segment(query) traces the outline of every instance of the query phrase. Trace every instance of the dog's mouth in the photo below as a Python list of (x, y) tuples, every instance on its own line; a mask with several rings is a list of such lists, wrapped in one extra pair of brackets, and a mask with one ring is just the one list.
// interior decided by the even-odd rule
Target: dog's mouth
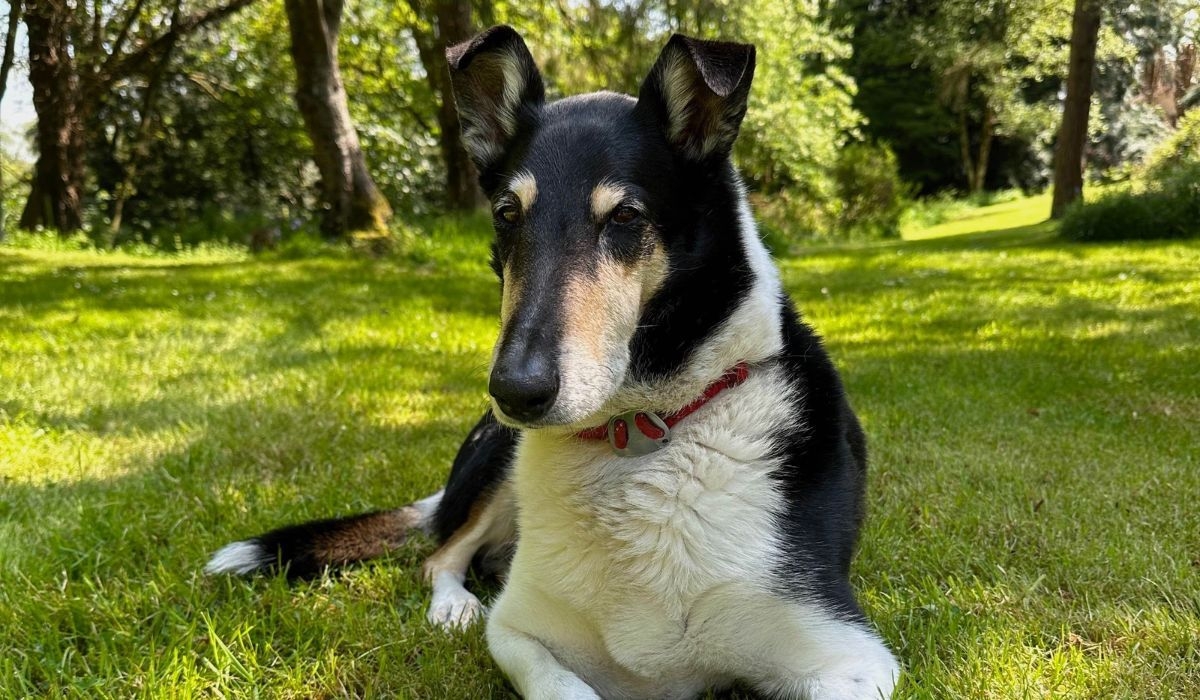
[(601, 419), (601, 413), (623, 384), (628, 364), (628, 351), (613, 354), (598, 362), (592, 353), (582, 352), (568, 341), (558, 349), (553, 358), (521, 357), (519, 362), (512, 362), (512, 354), (506, 355), (503, 348), (498, 351), (489, 382), (489, 391), (494, 413), (499, 421), (512, 427), (527, 429), (562, 427), (585, 428)]
[(598, 386), (596, 382), (591, 382), (581, 391), (558, 391), (553, 399), (537, 399), (532, 403), (522, 403), (514, 406), (510, 401), (493, 393), (491, 399), (493, 413), (501, 423), (515, 428), (526, 429), (564, 428), (581, 429), (590, 426), (600, 420), (599, 415), (605, 405), (619, 386), (619, 382), (612, 386)]

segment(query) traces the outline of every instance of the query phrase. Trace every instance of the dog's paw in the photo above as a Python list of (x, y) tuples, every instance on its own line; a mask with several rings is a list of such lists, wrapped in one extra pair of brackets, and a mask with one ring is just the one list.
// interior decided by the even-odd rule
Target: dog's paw
[(871, 678), (864, 674), (851, 674), (843, 676), (826, 676), (806, 679), (794, 685), (789, 684), (773, 689), (779, 697), (800, 698), (807, 700), (886, 700), (891, 697), (895, 682), (894, 676)]
[(526, 696), (528, 700), (601, 700), (600, 695), (593, 689), (575, 675), (564, 672), (561, 677), (552, 680), (529, 689)]
[(448, 631), (466, 628), (483, 617), (483, 606), (477, 597), (465, 590), (461, 590), (435, 597), (427, 614), (428, 621), (432, 624)]

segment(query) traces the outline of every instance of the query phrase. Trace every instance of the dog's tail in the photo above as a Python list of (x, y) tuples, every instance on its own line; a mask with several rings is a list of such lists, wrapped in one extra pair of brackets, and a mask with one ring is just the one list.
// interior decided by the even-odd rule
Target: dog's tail
[(205, 574), (231, 573), (245, 575), (262, 572), (284, 571), (289, 579), (310, 578), (325, 570), (378, 557), (400, 547), (414, 528), (429, 532), (442, 492), (434, 495), (404, 507), (347, 517), (312, 521), (280, 528), (252, 538), (231, 543), (216, 552), (204, 568)]

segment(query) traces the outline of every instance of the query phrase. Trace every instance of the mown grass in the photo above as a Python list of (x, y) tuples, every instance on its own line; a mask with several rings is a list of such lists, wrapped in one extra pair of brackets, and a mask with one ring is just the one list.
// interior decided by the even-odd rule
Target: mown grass
[[(479, 221), (444, 225), (402, 258), (371, 260), (342, 255), (260, 260), (222, 249), (175, 257), (0, 247), (0, 697), (318, 697), (484, 698), (511, 695), (489, 658), (479, 628), (451, 638), (426, 626), (418, 564), (432, 544), (418, 540), (382, 562), (308, 584), (202, 577), (198, 570), (215, 546), (282, 523), (401, 504), (438, 489), (461, 436), (483, 408), (486, 367), (496, 323), (496, 286), (486, 266), (486, 236)], [(898, 698), (1158, 698), (1195, 696), (1200, 686), (1200, 508), (1200, 243), (1077, 245), (1054, 241), (1031, 213), (1046, 208), (1034, 200), (947, 228), (952, 237), (883, 245), (814, 249), (781, 262), (788, 287), (810, 321), (827, 337), (873, 445), (869, 518), (854, 575), (864, 603), (907, 669)]]

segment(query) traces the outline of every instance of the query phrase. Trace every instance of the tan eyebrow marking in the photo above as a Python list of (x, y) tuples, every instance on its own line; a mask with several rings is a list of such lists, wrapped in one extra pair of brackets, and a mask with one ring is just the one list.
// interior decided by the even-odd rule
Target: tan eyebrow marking
[(526, 213), (530, 211), (538, 195), (538, 189), (536, 181), (532, 174), (527, 171), (520, 171), (510, 180), (509, 187), (516, 196), (520, 202), (522, 209)]
[(627, 195), (626, 189), (620, 184), (609, 182), (603, 182), (594, 188), (591, 194), (591, 203), (592, 213), (597, 221), (602, 221), (616, 208)]

